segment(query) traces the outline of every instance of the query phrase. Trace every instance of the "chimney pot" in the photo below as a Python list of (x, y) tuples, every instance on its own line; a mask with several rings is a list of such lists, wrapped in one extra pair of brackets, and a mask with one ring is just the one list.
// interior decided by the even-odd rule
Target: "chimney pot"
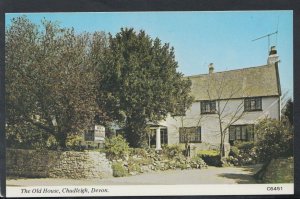
[(214, 67), (213, 63), (210, 63), (208, 67), (209, 67), (209, 74), (213, 73), (214, 71)]
[(277, 51), (275, 46), (272, 46), (270, 50), (269, 55), (267, 62), (269, 64), (273, 64), (278, 62), (279, 60), (279, 56), (277, 55)]

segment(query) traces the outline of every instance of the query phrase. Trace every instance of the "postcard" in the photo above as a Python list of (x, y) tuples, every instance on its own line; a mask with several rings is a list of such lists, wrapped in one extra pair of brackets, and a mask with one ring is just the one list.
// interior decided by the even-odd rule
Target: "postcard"
[(5, 123), (6, 143), (6, 197), (109, 196), (256, 195), (285, 195), (294, 193), (294, 164), (293, 143), (294, 135), (293, 112), (293, 10), (269, 10), (265, 11), (174, 11), (122, 12), (22, 12), (5, 14), (5, 95), (6, 119)]

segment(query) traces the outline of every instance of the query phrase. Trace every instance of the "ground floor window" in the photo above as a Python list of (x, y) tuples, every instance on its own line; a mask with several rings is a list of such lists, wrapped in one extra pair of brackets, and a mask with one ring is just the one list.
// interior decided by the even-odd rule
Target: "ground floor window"
[(186, 143), (188, 140), (191, 143), (200, 143), (201, 141), (201, 127), (180, 127), (179, 130), (179, 142), (182, 143)]
[(234, 144), (232, 143), (237, 140), (242, 141), (253, 141), (254, 139), (254, 126), (253, 124), (249, 124), (247, 125), (231, 125), (229, 128), (229, 140), (230, 144)]

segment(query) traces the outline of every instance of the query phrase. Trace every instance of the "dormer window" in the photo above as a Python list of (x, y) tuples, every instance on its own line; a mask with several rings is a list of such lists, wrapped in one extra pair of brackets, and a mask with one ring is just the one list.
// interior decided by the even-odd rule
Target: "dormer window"
[(216, 113), (216, 103), (215, 99), (214, 101), (210, 101), (208, 100), (206, 101), (201, 101), (201, 114), (212, 114)]
[(244, 101), (244, 111), (262, 111), (262, 98), (260, 97), (254, 97), (252, 98), (246, 98)]

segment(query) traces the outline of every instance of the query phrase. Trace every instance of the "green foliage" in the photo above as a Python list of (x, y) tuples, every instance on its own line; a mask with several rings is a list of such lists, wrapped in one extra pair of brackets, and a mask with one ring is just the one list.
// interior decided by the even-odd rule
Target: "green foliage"
[(122, 163), (118, 162), (113, 162), (112, 166), (113, 174), (114, 177), (123, 177), (128, 175), (128, 172), (126, 168), (124, 167)]
[(109, 36), (109, 45), (104, 54), (104, 58), (99, 67), (102, 75), (99, 82), (99, 91), (98, 102), (101, 107), (106, 107), (107, 113), (110, 117), (114, 118), (120, 125), (123, 125), (126, 132), (126, 138), (132, 147), (143, 147), (147, 146), (147, 138), (146, 125), (147, 121), (158, 121), (165, 118), (169, 112), (173, 112), (183, 104), (187, 107), (189, 107), (193, 99), (189, 96), (191, 81), (183, 79), (183, 74), (176, 72), (178, 65), (175, 59), (174, 49), (169, 47), (169, 44), (161, 44), (161, 41), (157, 38), (153, 40), (144, 31), (136, 32), (132, 29), (127, 29), (121, 29), (121, 31), (114, 36)]
[(219, 151), (215, 150), (201, 150), (196, 153), (201, 156), (201, 155), (205, 155), (214, 156), (219, 155)]
[(268, 119), (268, 118), (260, 121), (256, 126), (256, 133), (257, 137), (255, 145), (256, 150), (259, 160), (265, 162), (270, 160), (274, 158), (282, 157), (286, 157), (293, 156), (293, 129), (287, 120), (283, 119), (280, 121), (273, 119)]
[[(15, 145), (21, 144), (32, 141), (39, 133), (43, 138), (42, 145), (50, 135), (54, 136), (60, 147), (65, 148), (67, 136), (76, 133), (81, 132), (87, 127), (93, 124), (96, 115), (102, 116), (103, 114), (96, 102), (97, 72), (94, 62), (95, 57), (100, 56), (105, 42), (105, 35), (102, 33), (96, 33), (92, 35), (85, 33), (77, 35), (73, 29), (62, 28), (56, 23), (44, 20), (43, 19), (41, 27), (32, 23), (25, 17), (18, 17), (11, 20), (11, 25), (6, 28), (5, 39), (5, 64), (6, 68), (5, 79), (6, 94), (5, 94), (7, 127), (6, 130), (9, 134), (8, 139), (19, 136), (23, 138), (7, 142), (12, 143), (16, 141)], [(22, 133), (15, 131), (15, 127), (22, 130)], [(38, 130), (38, 133), (30, 130), (34, 128)], [(22, 134), (28, 133), (31, 135), (20, 135)]]
[(166, 147), (164, 149), (163, 147), (163, 152), (167, 157), (171, 159), (175, 157), (177, 157), (183, 154), (183, 149), (181, 145), (179, 144), (175, 144), (171, 145), (164, 146)]
[(147, 154), (148, 156), (146, 149), (142, 148), (131, 148), (130, 153), (132, 155), (136, 155), (140, 157), (147, 158)]
[(129, 173), (134, 172), (140, 173), (141, 172), (141, 168), (140, 165), (133, 162), (129, 163), (128, 164), (128, 171)]
[(190, 164), (192, 168), (198, 168), (203, 169), (201, 168), (206, 168), (207, 166), (204, 160), (198, 156), (195, 156), (191, 158)]
[(73, 150), (81, 150), (81, 147), (79, 143), (83, 141), (84, 141), (83, 137), (79, 135), (69, 135), (66, 140), (66, 147)]
[(293, 103), (292, 99), (289, 99), (286, 103), (283, 109), (283, 113), (284, 117), (288, 118), (288, 120), (292, 126), (293, 124), (293, 107), (294, 101)]
[(219, 151), (213, 150), (202, 150), (198, 152), (197, 155), (204, 160), (207, 165), (212, 166), (222, 166), (222, 163)]
[(124, 138), (120, 135), (109, 138), (105, 138), (105, 150), (107, 158), (111, 160), (121, 159), (125, 159), (129, 154), (129, 148), (128, 144)]
[(240, 151), (239, 151), (238, 147), (234, 146), (231, 146), (230, 149), (229, 156), (236, 157), (238, 157)]
[(241, 151), (246, 153), (250, 151), (254, 148), (254, 142), (248, 141), (250, 142), (239, 141), (235, 141), (234, 143), (234, 147), (236, 147)]
[(246, 165), (253, 164), (257, 163), (257, 155), (255, 151), (254, 144), (254, 142), (249, 142), (235, 141), (234, 144), (234, 146), (231, 146), (229, 156), (227, 159), (228, 162), (236, 166), (241, 166)]

